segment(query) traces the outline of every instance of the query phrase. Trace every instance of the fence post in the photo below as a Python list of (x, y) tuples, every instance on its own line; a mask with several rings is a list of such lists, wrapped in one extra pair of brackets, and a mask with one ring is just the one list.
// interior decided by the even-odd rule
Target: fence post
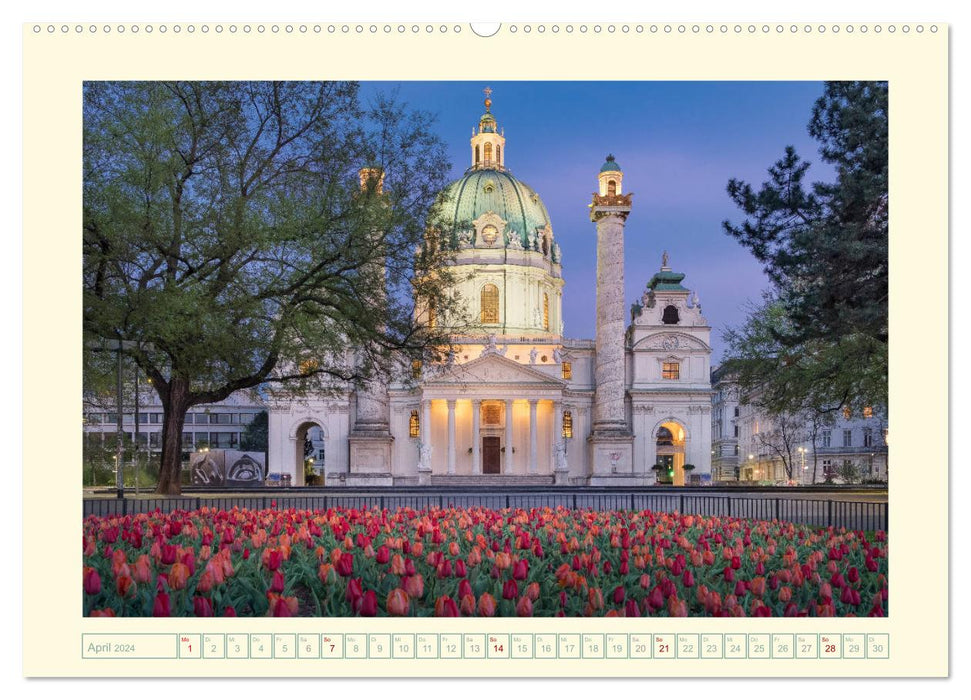
[(575, 510), (577, 509), (577, 494), (575, 491), (572, 495), (572, 509)]
[(508, 493), (507, 493), (505, 497), (505, 505), (506, 509), (510, 509), (510, 497)]
[(829, 500), (827, 503), (827, 512), (828, 510), (827, 524), (828, 528), (833, 526), (833, 501)]
[(200, 510), (201, 506), (201, 497), (196, 496), (195, 502), (196, 500), (195, 508), (197, 511)]
[(776, 520), (780, 520), (780, 500), (779, 498), (775, 498), (775, 518)]
[(732, 516), (731, 502), (732, 500), (730, 496), (725, 496), (726, 502), (726, 508), (727, 516), (730, 517)]
[(384, 510), (384, 497), (382, 494), (379, 499), (379, 506), (382, 511)]
[(684, 495), (683, 493), (679, 495), (679, 513), (684, 516)]

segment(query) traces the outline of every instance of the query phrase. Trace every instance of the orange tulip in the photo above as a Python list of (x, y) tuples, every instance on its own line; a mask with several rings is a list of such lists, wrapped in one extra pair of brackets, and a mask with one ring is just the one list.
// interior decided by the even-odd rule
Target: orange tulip
[(516, 605), (516, 613), (518, 617), (531, 617), (533, 612), (533, 607), (532, 602), (528, 596), (523, 596)]
[(152, 567), (148, 555), (142, 554), (136, 561), (134, 565), (134, 579), (139, 583), (148, 583), (152, 578)]
[(176, 562), (171, 568), (167, 578), (168, 582), (169, 588), (173, 590), (179, 590), (185, 588), (189, 575), (189, 570), (187, 566), (180, 562)]
[(388, 614), (396, 616), (407, 616), (410, 610), (410, 598), (408, 593), (400, 588), (394, 588), (388, 595), (386, 601), (386, 607)]
[(487, 592), (481, 595), (478, 601), (477, 610), (478, 615), (484, 617), (491, 617), (495, 615), (496, 607), (496, 602), (493, 596)]
[(422, 574), (416, 574), (412, 576), (408, 576), (402, 579), (402, 585), (406, 593), (412, 598), (419, 599), (423, 597), (424, 591), (424, 582)]
[(537, 582), (532, 582), (526, 587), (525, 595), (531, 600), (535, 602), (540, 596), (540, 584)]
[(475, 597), (471, 594), (467, 594), (461, 598), (459, 608), (460, 612), (462, 616), (475, 616), (476, 602)]

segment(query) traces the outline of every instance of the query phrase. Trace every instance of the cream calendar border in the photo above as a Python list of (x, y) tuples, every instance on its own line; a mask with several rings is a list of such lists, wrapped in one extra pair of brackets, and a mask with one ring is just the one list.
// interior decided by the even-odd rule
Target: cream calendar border
[[(508, 24), (490, 38), (477, 37), (466, 24), (203, 24), (28, 24), (24, 26), (24, 249), (24, 445), (44, 445), (51, 426), (79, 425), (77, 398), (81, 395), (80, 338), (81, 84), (83, 80), (184, 78), (417, 80), (779, 80), (878, 79), (890, 81), (891, 427), (895, 477), (890, 485), (891, 617), (887, 619), (771, 620), (378, 620), (83, 620), (79, 586), (81, 505), (76, 471), (67, 466), (80, 462), (80, 431), (61, 440), (60, 473), (35, 450), (24, 450), (24, 674), (30, 676), (288, 676), (313, 675), (368, 676), (759, 676), (867, 676), (946, 675), (948, 662), (948, 29), (944, 23), (861, 25), (768, 23)], [(338, 667), (303, 661), (81, 661), (81, 634), (96, 632), (334, 632), (667, 632), (890, 633), (890, 661), (595, 661), (413, 661), (391, 662), (345, 661)], [(906, 426), (924, 425), (935, 439), (922, 440)]]

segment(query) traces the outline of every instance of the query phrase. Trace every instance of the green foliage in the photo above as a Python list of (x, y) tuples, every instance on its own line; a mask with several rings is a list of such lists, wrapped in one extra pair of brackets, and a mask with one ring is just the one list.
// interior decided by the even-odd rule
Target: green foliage
[(266, 452), (268, 449), (268, 415), (266, 411), (260, 411), (246, 427), (240, 437), (240, 451)]
[(750, 184), (733, 179), (728, 184), (729, 195), (747, 218), (739, 226), (725, 221), (723, 227), (761, 262), (775, 289), (742, 328), (728, 332), (729, 360), (744, 392), (763, 392), (769, 410), (797, 410), (810, 407), (833, 410), (846, 405), (885, 407), (887, 395), (888, 292), (888, 84), (876, 82), (830, 82), (813, 109), (808, 131), (820, 144), (821, 159), (835, 168), (836, 182), (806, 184), (808, 166), (790, 146), (769, 172), (770, 178), (757, 192)]
[[(454, 302), (445, 265), (450, 252), (425, 242), (425, 222), (432, 216), (449, 170), (442, 144), (430, 130), (429, 118), (382, 97), (369, 106), (361, 105), (355, 83), (217, 82), (91, 82), (83, 87), (83, 296), (85, 340), (92, 343), (119, 338), (134, 344), (123, 350), (151, 380), (165, 410), (160, 490), (177, 490), (182, 422), (189, 406), (221, 401), (236, 391), (265, 384), (286, 383), (289, 391), (323, 390), (343, 382), (360, 382), (379, 372), (390, 373), (397, 357), (424, 358), (448, 343), (444, 335), (417, 323), (416, 302), (447, 311)], [(365, 166), (379, 169), (385, 176), (360, 179), (359, 171)]]

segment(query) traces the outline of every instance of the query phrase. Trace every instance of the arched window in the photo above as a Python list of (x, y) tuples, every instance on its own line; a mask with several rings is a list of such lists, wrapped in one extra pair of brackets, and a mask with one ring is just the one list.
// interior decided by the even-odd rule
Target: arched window
[(669, 429), (665, 427), (662, 427), (658, 429), (656, 445), (659, 446), (668, 446), (673, 445), (674, 440), (673, 435)]
[(573, 438), (573, 424), (571, 411), (564, 411), (562, 415), (562, 430), (561, 437), (566, 438)]
[(543, 296), (543, 326), (544, 330), (549, 331), (550, 327), (549, 308), (549, 299), (548, 294), (544, 293)]
[(481, 315), (481, 324), (495, 324), (499, 323), (499, 290), (494, 284), (486, 284), (482, 289), (480, 297)]
[(496, 148), (496, 163), (497, 165), (501, 165), (501, 146), (497, 145)]
[(409, 436), (413, 438), (420, 437), (420, 425), (419, 412), (415, 410), (410, 411), (409, 428)]
[(617, 185), (615, 180), (609, 180), (607, 186), (607, 193), (610, 197), (617, 194)]
[(484, 146), (484, 159), (487, 166), (492, 159), (492, 144), (487, 142)]
[(478, 145), (476, 145), (475, 148), (475, 164), (479, 166), (480, 160), (480, 150)]
[(662, 323), (667, 324), (677, 324), (679, 321), (679, 314), (677, 309), (674, 305), (670, 305), (664, 308), (662, 319)]

